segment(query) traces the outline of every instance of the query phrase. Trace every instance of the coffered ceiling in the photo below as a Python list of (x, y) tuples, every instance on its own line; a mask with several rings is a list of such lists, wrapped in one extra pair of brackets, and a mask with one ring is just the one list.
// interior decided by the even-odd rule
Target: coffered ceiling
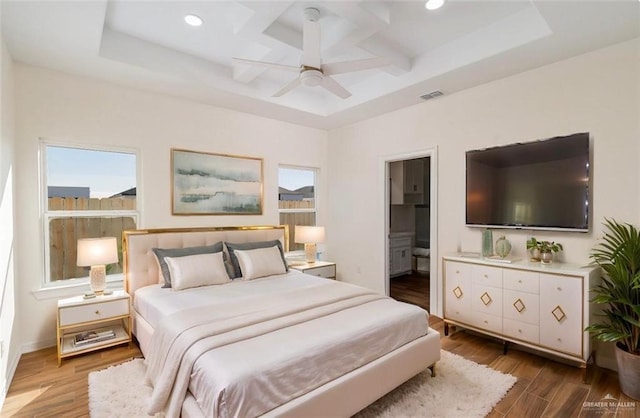
[[(76, 1), (22, 1), (2, 0), (1, 7), (3, 37), (13, 58), (17, 61), (141, 89), (184, 97), (224, 107), (310, 126), (330, 129), (420, 102), (420, 96), (437, 90), (448, 96), (466, 88), (640, 36), (640, 0), (565, 1), (561, 0), (447, 1), (443, 7), (434, 11), (425, 10), (423, 1), (142, 1), (116, 0)], [(279, 97), (272, 96), (299, 75), (293, 72), (248, 65), (232, 59), (240, 58), (300, 67), (302, 57), (304, 10), (310, 7), (318, 9), (322, 64), (378, 57), (388, 58), (388, 66), (331, 76), (352, 94), (345, 100), (322, 88), (302, 85)], [(195, 14), (203, 19), (203, 24), (195, 28), (184, 22), (185, 14)]]

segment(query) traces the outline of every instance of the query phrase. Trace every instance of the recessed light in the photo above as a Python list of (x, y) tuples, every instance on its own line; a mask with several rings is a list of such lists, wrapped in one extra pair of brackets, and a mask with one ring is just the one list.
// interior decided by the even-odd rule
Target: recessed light
[(444, 0), (428, 0), (425, 4), (426, 9), (431, 10), (435, 10), (439, 8), (444, 4)]
[(203, 19), (196, 15), (192, 14), (188, 14), (184, 16), (184, 19), (187, 24), (191, 26), (201, 26), (203, 23)]

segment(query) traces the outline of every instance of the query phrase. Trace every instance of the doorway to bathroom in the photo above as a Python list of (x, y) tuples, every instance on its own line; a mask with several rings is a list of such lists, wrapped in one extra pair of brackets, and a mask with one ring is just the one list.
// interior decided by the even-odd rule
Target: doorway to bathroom
[(435, 180), (434, 149), (386, 161), (387, 201), (385, 212), (387, 219), (387, 294), (394, 299), (418, 305), (431, 312), (437, 301), (436, 293), (437, 285), (437, 275), (432, 269), (437, 264), (432, 261), (433, 247), (435, 247), (435, 222), (432, 210), (435, 197)]

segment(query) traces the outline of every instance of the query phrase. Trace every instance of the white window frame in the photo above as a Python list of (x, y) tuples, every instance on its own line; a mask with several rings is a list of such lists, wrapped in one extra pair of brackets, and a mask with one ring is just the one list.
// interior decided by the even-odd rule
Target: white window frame
[[(278, 216), (281, 213), (315, 213), (315, 222), (317, 226), (318, 220), (318, 195), (317, 193), (318, 189), (317, 185), (319, 172), (319, 169), (315, 167), (297, 166), (280, 164), (278, 167), (278, 176), (279, 176), (279, 172), (280, 168), (293, 169), (299, 170), (314, 171), (314, 208), (285, 209), (281, 209), (278, 205)], [(280, 186), (278, 177), (278, 191)]]
[[(130, 217), (134, 219), (136, 226), (140, 227), (140, 204), (141, 189), (140, 185), (141, 171), (140, 154), (139, 149), (59, 142), (41, 139), (39, 152), (40, 158), (40, 211), (42, 215), (43, 241), (43, 264), (44, 270), (42, 290), (86, 286), (89, 282), (89, 276), (52, 281), (50, 265), (50, 222), (55, 219), (70, 217), (80, 218), (85, 217)], [(48, 210), (48, 204), (47, 161), (46, 154), (47, 147), (53, 147), (74, 148), (82, 150), (125, 153), (135, 155), (136, 161), (136, 210)], [(107, 283), (122, 283), (123, 275), (119, 273), (107, 275)], [(121, 236), (116, 238), (120, 240)]]

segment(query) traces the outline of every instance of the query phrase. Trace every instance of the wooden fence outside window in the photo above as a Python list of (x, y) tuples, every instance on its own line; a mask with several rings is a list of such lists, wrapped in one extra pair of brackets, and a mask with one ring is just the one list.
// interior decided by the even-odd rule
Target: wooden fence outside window
[[(77, 258), (77, 240), (82, 238), (117, 237), (120, 263), (107, 265), (107, 274), (116, 274), (122, 272), (121, 239), (123, 230), (136, 229), (136, 225), (134, 216), (110, 214), (105, 213), (105, 215), (87, 216), (73, 215), (51, 218), (48, 226), (49, 230), (49, 254), (50, 280), (55, 281), (88, 276), (89, 267), (80, 267), (76, 266)], [(48, 208), (51, 215), (55, 215), (55, 211), (61, 210), (68, 211), (135, 211), (135, 197), (97, 198), (65, 198), (55, 197), (48, 199)]]

